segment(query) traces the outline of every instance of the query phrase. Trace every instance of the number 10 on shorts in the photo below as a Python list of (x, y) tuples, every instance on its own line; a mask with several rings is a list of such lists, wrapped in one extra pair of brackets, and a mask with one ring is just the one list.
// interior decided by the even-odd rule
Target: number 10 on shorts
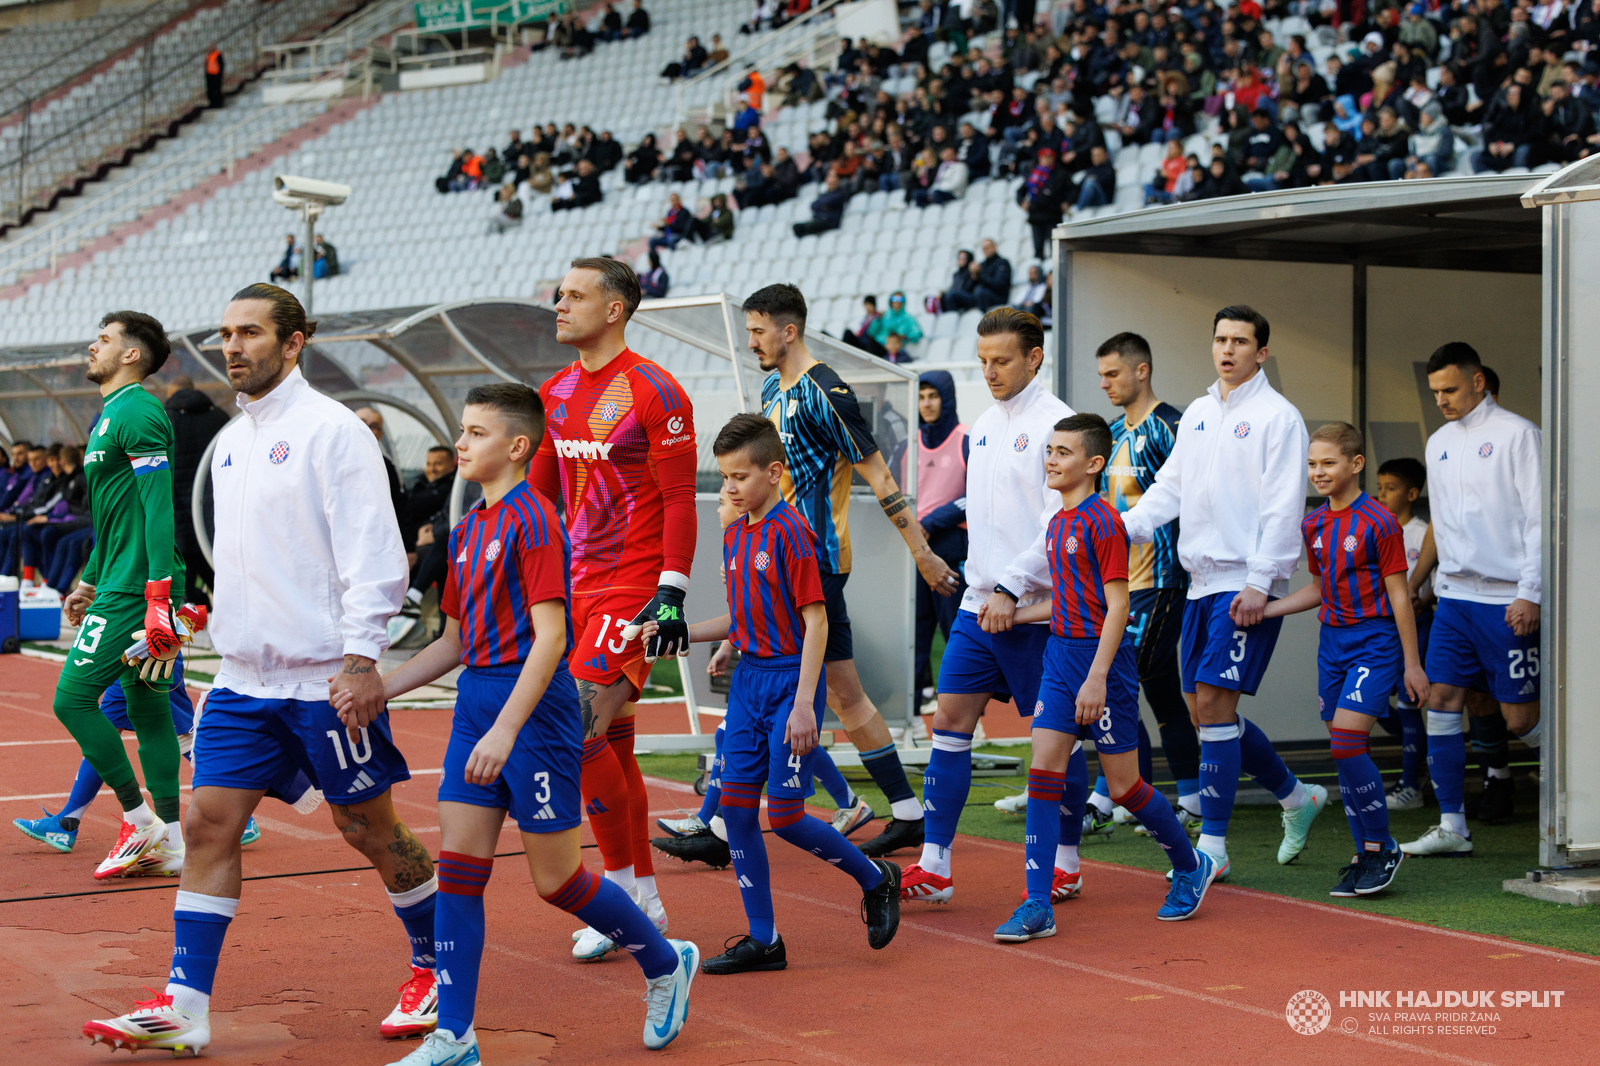
[[(364, 764), (372, 758), (372, 751), (367, 727), (360, 727), (361, 744), (359, 748), (352, 743), (349, 750), (349, 759), (358, 764)], [(324, 734), (330, 738), (340, 769), (345, 771), (349, 768), (344, 745), (344, 732), (340, 730), (329, 730)]]

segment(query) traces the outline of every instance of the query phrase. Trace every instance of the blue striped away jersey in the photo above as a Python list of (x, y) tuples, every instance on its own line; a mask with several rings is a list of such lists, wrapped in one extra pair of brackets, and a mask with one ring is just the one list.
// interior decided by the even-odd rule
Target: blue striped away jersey
[(534, 604), (559, 598), (565, 602), (567, 635), (563, 656), (571, 653), (573, 642), (570, 603), (570, 544), (556, 508), (536, 489), (524, 480), (494, 504), (469, 511), (451, 532), (448, 546), (451, 562), (441, 603), (441, 612), (460, 621), (463, 666), (480, 667), (524, 662), (532, 649), (534, 634), (529, 612)]
[[(1182, 412), (1165, 402), (1158, 404), (1135, 426), (1130, 429), (1123, 415), (1112, 422), (1113, 450), (1100, 487), (1118, 512), (1128, 512), (1155, 481), (1157, 473), (1172, 453)], [(1131, 545), (1129, 559), (1129, 591), (1152, 588), (1187, 588), (1190, 580), (1178, 560), (1179, 522), (1175, 519), (1156, 530), (1152, 543)]]
[(1047, 530), (1046, 549), (1051, 575), (1053, 604), (1052, 633), (1063, 638), (1098, 638), (1106, 616), (1105, 582), (1128, 579), (1129, 539), (1120, 516), (1100, 495), (1091, 495), (1073, 509), (1056, 511)]
[(855, 393), (831, 368), (818, 362), (787, 390), (781, 390), (778, 373), (771, 374), (763, 384), (763, 413), (777, 425), (788, 459), (781, 486), (784, 498), (796, 507), (817, 536), (819, 569), (829, 573), (848, 573), (852, 562), (847, 518), (853, 465), (880, 450), (861, 412)]
[(798, 608), (824, 600), (816, 557), (814, 534), (796, 508), (780, 499), (762, 520), (752, 525), (744, 515), (724, 529), (723, 574), (731, 617), (729, 638), (742, 653), (766, 657), (799, 655), (802, 647), (805, 628)]
[(1302, 519), (1302, 535), (1307, 551), (1309, 572), (1321, 581), (1322, 601), (1318, 619), (1326, 626), (1349, 626), (1371, 618), (1392, 617), (1393, 611), (1384, 587), (1386, 576), (1407, 573), (1406, 552), (1402, 533), (1392, 513), (1363, 491), (1346, 511), (1332, 511), (1326, 502)]

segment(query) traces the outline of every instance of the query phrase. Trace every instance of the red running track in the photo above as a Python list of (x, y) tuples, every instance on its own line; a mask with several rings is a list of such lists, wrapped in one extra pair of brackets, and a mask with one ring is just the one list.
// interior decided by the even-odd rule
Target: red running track
[[(785, 973), (697, 979), (689, 1025), (659, 1059), (696, 1064), (825, 1063), (889, 1066), (911, 1059), (945, 1063), (1069, 1062), (1091, 1055), (1103, 1063), (1486, 1063), (1589, 1060), (1599, 1023), (1600, 960), (1497, 938), (1458, 933), (1227, 886), (1215, 886), (1196, 920), (1171, 925), (1153, 920), (1165, 886), (1155, 873), (1086, 862), (1084, 897), (1058, 907), (1059, 936), (1021, 946), (995, 944), (989, 934), (1014, 908), (1022, 879), (1020, 846), (966, 837), (956, 843), (959, 892), (950, 906), (908, 905), (897, 941), (880, 953), (867, 948), (854, 886), (832, 869), (768, 836), (780, 928), (792, 962)], [(271, 801), (262, 807), (264, 838), (245, 855), (244, 903), (227, 939), (214, 1002), (212, 1060), (219, 1063), (385, 1064), (415, 1046), (385, 1042), (375, 1032), (405, 971), (405, 940), (372, 871), (328, 872), (361, 865), (321, 811), (304, 818)], [(161, 988), (169, 960), (173, 882), (96, 883), (89, 874), (115, 835), (115, 802), (102, 793), (71, 855), (59, 855), (0, 825), (0, 980), (12, 1025), (8, 1061), (57, 1064), (104, 1063), (111, 1052), (78, 1036), (83, 1020), (124, 1011), (146, 986)], [(583, 966), (569, 957), (573, 920), (537, 899), (520, 857), (501, 858), (486, 897), (490, 935), (477, 1024), (486, 1064), (643, 1062), (641, 977), (626, 957)], [(9, 657), (0, 661), (0, 712), (7, 727), (0, 753), (0, 816), (30, 816), (37, 802), (20, 797), (66, 791), (78, 754), (49, 711), (55, 665)], [(1404, 990), (1563, 991), (1560, 1007), (1494, 1007), (1493, 1033), (1392, 1033), (1366, 1009), (1340, 1008), (1339, 992)], [(694, 938), (709, 954), (744, 927), (733, 873), (662, 860), (658, 878), (676, 936)], [(396, 737), (418, 770), (438, 767), (449, 718), (444, 711), (397, 711)], [(425, 842), (437, 842), (431, 775), (397, 788), (398, 806)], [(1303, 989), (1331, 999), (1331, 1025), (1318, 1035), (1299, 1035), (1285, 1021), (1285, 1005)], [(649, 791), (656, 814), (698, 806), (685, 785), (656, 780)]]

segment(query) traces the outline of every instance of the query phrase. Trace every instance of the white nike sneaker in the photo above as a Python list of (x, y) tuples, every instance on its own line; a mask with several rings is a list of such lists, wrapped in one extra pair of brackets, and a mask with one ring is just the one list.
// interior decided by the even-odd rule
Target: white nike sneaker
[(105, 1042), (114, 1050), (126, 1047), (132, 1052), (147, 1048), (172, 1051), (175, 1056), (184, 1050), (195, 1056), (209, 1045), (211, 1037), (207, 1015), (195, 1016), (175, 1007), (171, 997), (163, 993), (155, 993), (153, 1000), (135, 1002), (133, 1011), (113, 1019), (88, 1021), (82, 1028), (82, 1033), (94, 1043)]
[(1027, 805), (1027, 793), (1024, 792), (1003, 798), (994, 802), (994, 807), (1003, 813), (1016, 814), (1025, 812)]
[(693, 834), (705, 828), (705, 824), (696, 814), (680, 819), (673, 819), (659, 818), (656, 823), (658, 827), (673, 837), (680, 837)]
[(1400, 850), (1407, 855), (1423, 856), (1466, 857), (1473, 853), (1473, 844), (1470, 837), (1458, 834), (1441, 823), (1431, 828), (1421, 837), (1416, 840), (1400, 845)]
[(1112, 817), (1113, 824), (1120, 825), (1126, 824), (1132, 822), (1138, 824), (1132, 813), (1122, 806), (1119, 805), (1114, 807)]
[(141, 828), (135, 827), (131, 822), (123, 821), (118, 839), (105, 860), (100, 863), (92, 876), (101, 880), (124, 876), (148, 852), (162, 843), (167, 835), (167, 824), (159, 818), (152, 818), (151, 823)]
[(131, 877), (162, 876), (167, 877), (177, 876), (182, 873), (186, 850), (181, 838), (175, 847), (169, 847), (164, 840), (143, 854), (122, 876)]
[(436, 1029), (425, 1037), (420, 1046), (388, 1066), (476, 1066), (481, 1062), (475, 1033), (469, 1030), (464, 1039), (458, 1041), (450, 1031)]
[(580, 962), (596, 962), (602, 960), (608, 955), (619, 950), (621, 946), (591, 927), (586, 927), (580, 934), (572, 950), (573, 959)]
[(658, 1050), (668, 1045), (678, 1034), (687, 1018), (689, 995), (692, 983), (700, 968), (701, 954), (695, 943), (679, 940), (669, 940), (678, 955), (678, 966), (672, 973), (647, 981), (647, 990), (643, 998), (647, 1005), (647, 1013), (642, 1040), (648, 1049)]

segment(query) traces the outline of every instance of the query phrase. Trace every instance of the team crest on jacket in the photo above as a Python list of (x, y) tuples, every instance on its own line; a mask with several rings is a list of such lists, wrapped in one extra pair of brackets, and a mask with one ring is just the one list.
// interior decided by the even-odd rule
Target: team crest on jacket
[(1242, 421), (1234, 426), (1234, 434), (1236, 438), (1243, 439), (1247, 437), (1251, 427), (1247, 421)]
[(1023, 433), (1018, 435), (1014, 442), (1014, 450), (1020, 453), (1026, 451), (1029, 441), (1027, 433)]
[(1479, 457), (1487, 458), (1491, 456), (1493, 452), (1493, 443), (1486, 442), (1480, 446), (1478, 451)]
[(771, 561), (769, 555), (764, 551), (758, 553), (755, 557), (754, 562), (758, 571), (763, 571), (769, 566)]
[(290, 451), (290, 445), (285, 441), (279, 441), (272, 448), (269, 453), (269, 461), (275, 465), (281, 465), (288, 458)]
[(495, 561), (501, 553), (502, 545), (500, 539), (493, 539), (487, 546), (485, 550), (485, 557), (486, 561), (491, 562)]
[(1075, 554), (1079, 545), (1077, 538), (1070, 534), (1065, 543), (1066, 552), (1070, 555)]

